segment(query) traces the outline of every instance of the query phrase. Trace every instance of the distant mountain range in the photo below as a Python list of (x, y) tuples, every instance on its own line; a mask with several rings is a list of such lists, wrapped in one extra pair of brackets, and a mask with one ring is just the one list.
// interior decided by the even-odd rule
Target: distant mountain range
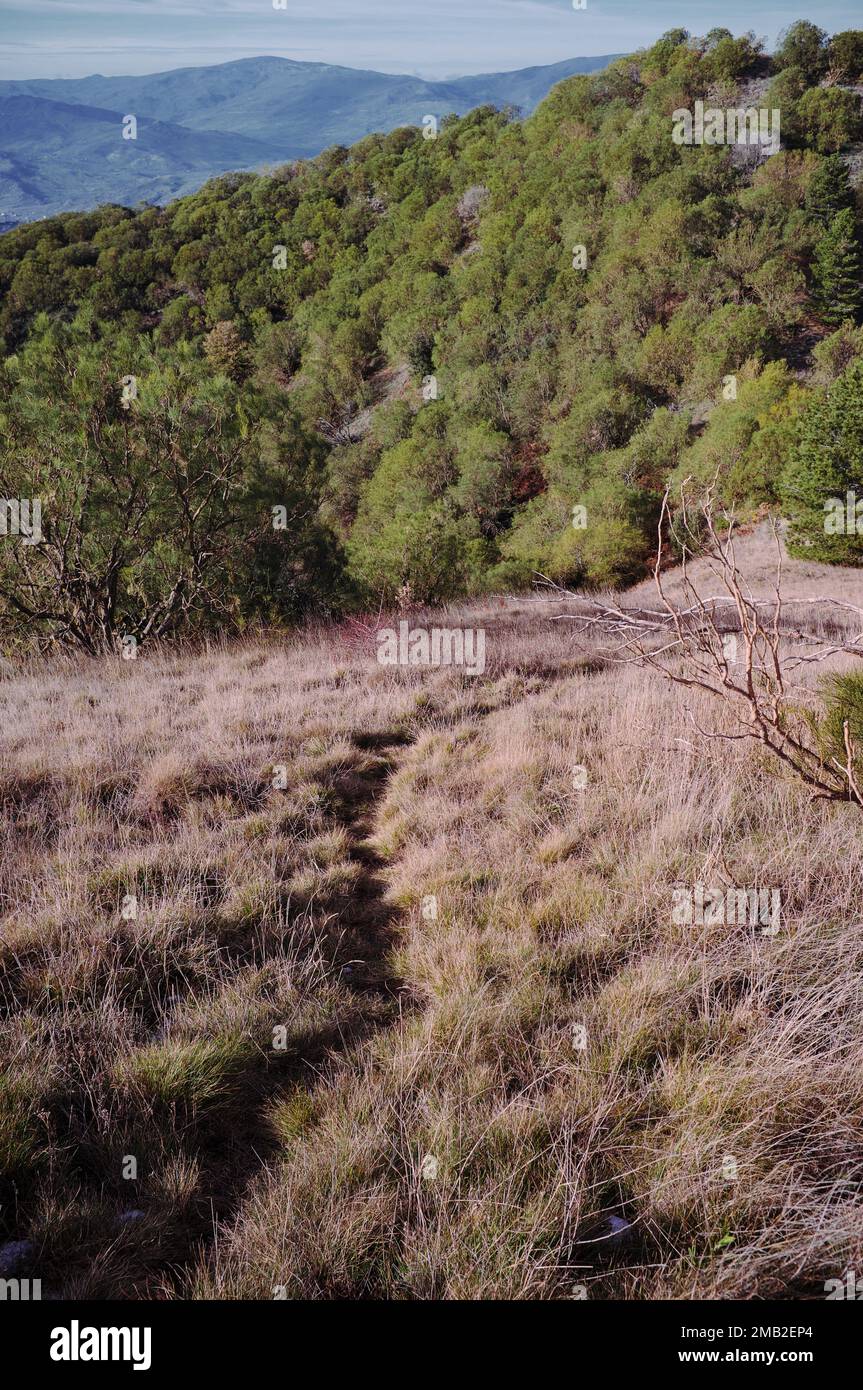
[[(414, 77), (266, 57), (134, 77), (91, 77), (0, 82), (0, 225), (32, 220), (61, 211), (89, 208), (105, 202), (163, 202), (192, 191), (218, 173), (313, 156), (333, 144), (351, 144), (369, 133), (420, 124), (425, 115), (463, 114), (481, 104), (512, 105), (529, 114), (557, 82), (575, 74), (601, 70), (617, 55), (571, 59), (554, 65), (433, 82)], [(123, 117), (136, 116), (137, 139), (123, 139)]]

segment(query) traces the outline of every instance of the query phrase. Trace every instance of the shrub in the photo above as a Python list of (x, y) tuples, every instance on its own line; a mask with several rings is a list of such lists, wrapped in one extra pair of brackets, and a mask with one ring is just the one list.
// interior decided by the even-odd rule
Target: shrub
[(852, 672), (839, 675), (832, 675), (822, 683), (823, 712), (812, 720), (822, 758), (829, 765), (847, 766), (850, 748), (853, 773), (858, 786), (863, 787), (863, 675)]

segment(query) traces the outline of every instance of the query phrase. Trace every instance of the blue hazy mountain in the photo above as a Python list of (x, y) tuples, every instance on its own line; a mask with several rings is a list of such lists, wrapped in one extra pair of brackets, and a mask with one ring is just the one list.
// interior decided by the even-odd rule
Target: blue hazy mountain
[[(316, 155), (331, 144), (349, 144), (370, 133), (421, 123), (425, 115), (463, 114), (480, 104), (513, 105), (528, 114), (556, 83), (574, 74), (602, 69), (615, 54), (502, 73), (477, 75), (440, 82), (329, 65), (263, 57), (134, 77), (91, 77), (0, 82), (0, 223), (29, 220), (56, 212), (91, 207), (107, 201), (134, 204), (142, 200), (162, 202), (193, 190), (218, 173)], [(122, 139), (123, 116), (132, 114), (137, 118), (137, 139)]]
[(143, 199), (160, 203), (197, 188), (215, 173), (228, 169), (258, 166), (273, 157), (274, 146), (235, 133), (195, 131), (177, 124), (137, 117), (137, 139), (123, 139), (123, 113), (88, 105), (49, 100), (34, 96), (0, 95), (0, 223), (30, 220), (63, 210), (88, 208), (106, 202), (136, 203)]

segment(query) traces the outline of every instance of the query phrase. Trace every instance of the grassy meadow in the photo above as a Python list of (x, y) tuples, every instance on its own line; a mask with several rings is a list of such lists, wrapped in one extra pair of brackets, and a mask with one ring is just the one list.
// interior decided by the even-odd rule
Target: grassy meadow
[[(0, 1240), (21, 1242), (20, 1270), (42, 1277), (44, 1297), (219, 1299), (603, 1299), (823, 1297), (823, 1283), (862, 1261), (863, 1075), (859, 1022), (863, 959), (858, 920), (863, 858), (858, 808), (820, 803), (745, 744), (700, 738), (694, 725), (721, 730), (723, 710), (577, 638), (565, 599), (495, 599), (424, 618), (485, 628), (486, 671), (379, 666), (372, 635), (356, 623), (219, 644), (144, 648), (135, 659), (52, 658), (2, 670), (0, 902)], [(697, 882), (781, 889), (781, 930), (674, 924), (673, 889)], [(856, 573), (787, 561), (788, 592), (863, 601)], [(764, 548), (754, 531), (741, 552), (757, 582)]]

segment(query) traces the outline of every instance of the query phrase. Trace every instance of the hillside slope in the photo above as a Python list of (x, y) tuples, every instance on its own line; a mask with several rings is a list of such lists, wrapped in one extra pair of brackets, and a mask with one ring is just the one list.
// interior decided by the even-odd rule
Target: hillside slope
[[(696, 740), (692, 720), (722, 729), (716, 709), (576, 642), (559, 603), (515, 600), (411, 619), (484, 628), (486, 671), (380, 667), (372, 639), (355, 626), (187, 652), (154, 650), (132, 662), (38, 663), (0, 679), (5, 738), (0, 762), (3, 856), (0, 872), (0, 1101), (2, 1121), (0, 1233), (43, 1280), (43, 1296), (291, 1298), (812, 1298), (861, 1262), (861, 950), (855, 915), (863, 873), (857, 808), (812, 803), (805, 789), (732, 744)], [(781, 929), (675, 924), (673, 890), (699, 881), (781, 892)], [(789, 561), (789, 582), (806, 583), (802, 565)]]
[[(0, 237), (0, 415), (6, 438), (0, 482), (5, 498), (51, 498), (42, 541), (25, 553), (0, 549), (0, 597), (8, 646), (38, 629), (93, 651), (158, 632), (292, 621), (302, 615), (530, 588), (538, 574), (571, 586), (627, 586), (650, 572), (662, 495), (688, 479), (746, 518), (770, 509), (791, 519), (793, 548), (856, 564), (863, 555), (857, 535), (825, 541), (824, 503), (859, 484), (859, 395), (863, 385), (863, 222), (854, 159), (863, 124), (858, 88), (765, 55), (751, 37), (690, 40), (677, 32), (594, 75), (567, 77), (524, 122), (486, 105), (425, 132), (407, 127), (259, 175), (230, 174), (166, 208), (105, 208), (28, 225)], [(710, 96), (720, 82), (730, 102), (751, 93), (782, 112), (783, 147), (677, 143), (674, 112)]]

